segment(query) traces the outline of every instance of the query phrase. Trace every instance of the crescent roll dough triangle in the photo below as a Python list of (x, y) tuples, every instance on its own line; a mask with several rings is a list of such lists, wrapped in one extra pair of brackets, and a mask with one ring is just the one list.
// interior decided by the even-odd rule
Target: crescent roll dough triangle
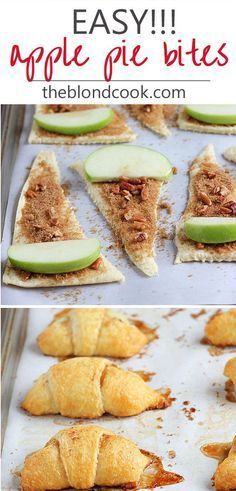
[[(114, 109), (114, 118), (106, 127), (97, 131), (79, 135), (65, 135), (51, 132), (39, 127), (35, 121), (33, 121), (31, 131), (29, 137), (29, 143), (35, 143), (40, 144), (44, 143), (49, 144), (96, 144), (107, 144), (133, 141), (136, 137), (132, 130), (126, 124), (124, 115)], [(104, 105), (72, 105), (36, 105), (36, 112), (39, 113), (64, 112), (76, 111), (99, 108), (100, 107), (104, 107)]]
[(122, 369), (103, 358), (73, 358), (52, 366), (47, 373), (40, 376), (26, 396), (21, 407), (34, 415), (53, 414), (60, 414), (64, 416), (76, 418), (97, 418), (107, 413), (120, 417), (135, 415), (149, 409), (161, 409), (170, 405), (169, 390), (163, 393), (148, 386), (138, 374)]
[(175, 242), (177, 249), (176, 263), (192, 261), (209, 262), (236, 261), (236, 242), (214, 245), (199, 244), (186, 238), (184, 232), (184, 223), (186, 219), (196, 216), (217, 216), (222, 217), (234, 216), (234, 208), (231, 209), (231, 203), (236, 204), (236, 182), (230, 177), (228, 173), (221, 168), (217, 162), (213, 146), (209, 144), (204, 150), (193, 162), (190, 168), (189, 175), (189, 197), (186, 209), (181, 219), (176, 226), (176, 231)]
[(134, 118), (141, 122), (145, 126), (150, 129), (154, 132), (163, 136), (169, 136), (170, 132), (166, 124), (164, 110), (162, 105), (140, 105), (142, 104), (134, 105), (129, 105), (124, 106)]
[(104, 308), (73, 308), (61, 312), (55, 316), (53, 320), (38, 337), (37, 340), (40, 350), (47, 355), (63, 357), (74, 355), (75, 356), (106, 356), (122, 358), (127, 358), (133, 356), (139, 352), (143, 346), (156, 337), (153, 330), (146, 327), (144, 332), (127, 318), (114, 312)]
[(236, 124), (229, 125), (211, 124), (204, 122), (199, 121), (187, 114), (184, 108), (181, 108), (177, 122), (179, 129), (203, 133), (222, 134), (227, 134), (231, 135), (236, 134)]
[[(80, 239), (86, 238), (76, 217), (66, 198), (63, 190), (60, 184), (60, 175), (54, 152), (40, 152), (34, 162), (27, 180), (22, 190), (17, 209), (13, 239), (13, 243), (27, 243), (60, 240)], [(4, 283), (28, 288), (33, 287), (40, 287), (61, 286), (90, 284), (111, 282), (116, 281), (122, 281), (125, 277), (101, 255), (101, 260), (97, 269), (87, 268), (81, 270), (77, 272), (51, 275), (41, 274), (29, 274), (14, 268), (8, 261), (3, 277)]]
[[(154, 248), (157, 229), (158, 204), (161, 190), (162, 182), (152, 179), (147, 179), (145, 186), (147, 194), (147, 198), (140, 203), (140, 197), (133, 195), (126, 208), (122, 208), (122, 204), (125, 199), (122, 194), (117, 193), (117, 183), (110, 182), (108, 183), (95, 183), (89, 182), (85, 175), (83, 162), (77, 162), (70, 167), (78, 172), (85, 181), (87, 190), (92, 199), (113, 230), (115, 234), (121, 242), (125, 250), (133, 264), (144, 273), (149, 276), (157, 275), (158, 269), (155, 259), (155, 253)], [(124, 186), (121, 182), (120, 187)]]
[(160, 459), (153, 454), (139, 449), (132, 441), (101, 427), (95, 426), (79, 425), (60, 431), (48, 441), (45, 447), (27, 456), (21, 474), (21, 489), (25, 491), (33, 491), (58, 490), (70, 488), (77, 489), (91, 489), (97, 486), (101, 487), (130, 488), (153, 488), (157, 485), (178, 483), (184, 479), (180, 476), (164, 470)]

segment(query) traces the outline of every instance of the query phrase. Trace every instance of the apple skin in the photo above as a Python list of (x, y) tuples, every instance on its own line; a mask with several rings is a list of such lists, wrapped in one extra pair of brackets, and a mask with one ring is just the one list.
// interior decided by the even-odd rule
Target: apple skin
[(208, 244), (218, 244), (232, 242), (236, 241), (236, 218), (222, 218), (212, 217), (204, 218), (200, 217), (196, 217), (185, 221), (184, 228), (186, 237), (196, 242)]
[[(18, 244), (10, 246), (8, 250), (8, 258), (11, 264), (15, 267), (31, 273), (48, 274), (57, 274), (78, 271), (88, 267), (99, 258), (101, 250), (99, 239), (83, 239), (81, 240), (51, 242), (27, 244)], [(73, 247), (77, 248), (81, 247), (79, 243), (83, 242), (86, 246), (85, 241), (89, 241), (89, 253), (82, 257), (70, 259), (69, 255), (62, 261), (57, 259), (49, 261), (41, 259), (41, 262), (36, 260), (31, 260), (30, 257), (33, 245), (37, 247), (37, 255), (42, 258), (45, 257), (45, 246), (49, 246), (55, 258), (58, 258), (60, 252), (58, 246), (58, 244), (67, 246), (68, 242)], [(19, 247), (23, 246), (27, 248), (27, 259), (19, 259)]]
[[(81, 123), (74, 124), (73, 126), (66, 126), (65, 123), (63, 125), (63, 118), (68, 117), (67, 115), (72, 113), (59, 113), (41, 114), (39, 113), (34, 115), (34, 119), (38, 125), (40, 127), (48, 131), (60, 134), (71, 135), (76, 135), (85, 134), (91, 132), (97, 131), (105, 127), (113, 120), (114, 114), (113, 110), (110, 108), (100, 108), (99, 110), (101, 113), (101, 109), (105, 109), (102, 119), (96, 121), (92, 123), (90, 122), (81, 124)], [(89, 110), (81, 111), (77, 111), (76, 113), (81, 116), (81, 114), (86, 112), (89, 118), (91, 112), (97, 111), (97, 109), (91, 109)], [(57, 117), (62, 120), (62, 122), (57, 123), (56, 121)]]
[[(223, 109), (225, 105), (205, 105), (206, 113), (204, 110), (204, 105), (187, 105), (183, 107), (187, 113), (192, 117), (200, 121), (212, 124), (218, 124), (225, 125), (236, 124), (236, 105), (232, 106), (234, 107), (231, 114), (227, 114), (227, 104), (226, 106), (225, 113)], [(219, 108), (219, 112), (217, 115), (217, 106)], [(220, 107), (223, 112), (220, 114)]]
[[(84, 169), (87, 180), (91, 182), (112, 182), (119, 181), (120, 177), (124, 176), (131, 179), (134, 178), (145, 177), (163, 181), (167, 181), (171, 179), (173, 175), (172, 167), (168, 159), (163, 155), (155, 150), (135, 145), (124, 145), (120, 144), (118, 145), (108, 146), (100, 148), (89, 155), (85, 162)], [(141, 165), (142, 170), (138, 169), (138, 164)], [(160, 165), (159, 170), (159, 176), (158, 173), (158, 165)], [(165, 168), (166, 173), (162, 172)]]

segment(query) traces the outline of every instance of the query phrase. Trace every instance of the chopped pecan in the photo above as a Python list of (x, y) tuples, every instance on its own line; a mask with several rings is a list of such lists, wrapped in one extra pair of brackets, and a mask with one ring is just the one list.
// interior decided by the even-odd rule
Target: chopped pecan
[(33, 198), (37, 196), (37, 193), (31, 189), (27, 190), (26, 194), (25, 192), (26, 197), (31, 198)]
[(130, 221), (133, 220), (133, 214), (132, 210), (129, 210), (125, 212), (123, 216), (126, 221)]
[(46, 189), (46, 185), (40, 184), (42, 183), (37, 183), (36, 185), (35, 183), (34, 189), (36, 192), (39, 191), (44, 191)]
[(128, 190), (124, 189), (122, 190), (121, 191), (121, 195), (125, 197), (124, 198), (128, 201), (130, 200), (132, 196), (130, 192)]
[(26, 271), (21, 270), (20, 273), (20, 274), (22, 281), (26, 281), (31, 277), (31, 273)]
[(225, 213), (229, 213), (235, 215), (236, 215), (236, 202), (232, 201), (231, 201), (224, 203), (222, 207), (221, 206), (221, 211), (224, 207), (225, 210), (230, 210), (228, 211), (224, 211)]
[(143, 106), (143, 112), (145, 112), (150, 113), (152, 110), (152, 105), (148, 104), (144, 105)]
[(48, 211), (49, 218), (54, 218), (55, 214), (55, 208), (53, 207), (51, 207)]
[(147, 239), (148, 238), (148, 234), (145, 232), (140, 232), (135, 235), (135, 239), (137, 242), (141, 242)]
[(59, 113), (68, 112), (72, 110), (73, 109), (73, 105), (71, 104), (60, 104), (56, 105), (50, 105), (50, 110), (49, 112)]
[(202, 202), (207, 205), (210, 206), (212, 205), (212, 201), (211, 200), (207, 194), (203, 192), (199, 192), (199, 195), (198, 195)]
[(52, 238), (55, 238), (62, 237), (63, 234), (62, 233), (60, 230), (55, 230), (52, 235)]
[(123, 182), (128, 182), (129, 184), (133, 184), (135, 186), (139, 184), (144, 184), (146, 181), (146, 177), (126, 177), (122, 176), (121, 178), (120, 176), (120, 181)]
[(205, 171), (204, 169), (204, 174), (210, 179), (212, 179), (216, 177), (216, 173), (212, 171), (210, 171), (206, 169)]
[(57, 225), (58, 221), (57, 217), (55, 217), (50, 220), (50, 225), (53, 226)]
[(131, 191), (135, 188), (134, 185), (133, 185), (127, 181), (122, 180), (120, 184), (120, 189), (123, 190)]
[(98, 270), (100, 266), (102, 263), (102, 259), (100, 256), (95, 262), (90, 265), (90, 268), (96, 270)]
[(222, 185), (219, 192), (221, 196), (227, 196), (229, 193), (229, 191), (227, 187), (223, 186)]
[(223, 203), (225, 198), (223, 197), (225, 196), (217, 195), (214, 199), (214, 201), (221, 203)]
[(141, 199), (144, 201), (148, 199), (149, 195), (149, 191), (147, 187), (145, 185), (141, 191)]
[(119, 193), (120, 195), (120, 187), (118, 184), (114, 186), (111, 192), (114, 194), (118, 195)]
[(128, 211), (123, 214), (125, 215), (123, 215), (126, 221), (133, 221), (142, 222), (142, 223), (146, 222), (146, 219), (141, 213), (133, 211), (134, 210), (128, 210)]
[(144, 223), (146, 222), (146, 218), (140, 213), (137, 212), (133, 214), (133, 220), (136, 221)]
[(145, 229), (145, 224), (141, 222), (135, 221), (134, 220), (133, 226), (132, 224), (134, 230), (136, 230), (141, 231)]
[(215, 194), (218, 194), (219, 193), (221, 188), (219, 186), (215, 186), (213, 190), (214, 195)]
[(202, 206), (202, 207), (198, 209), (198, 213), (201, 215), (206, 215), (207, 209), (208, 211), (208, 207), (209, 206), (206, 205)]
[(128, 205), (128, 201), (126, 200), (124, 200), (121, 204), (121, 206), (120, 204), (121, 209), (126, 209)]
[(232, 213), (231, 209), (224, 206), (221, 206), (220, 211), (221, 213), (226, 214), (230, 214)]
[(173, 166), (172, 169), (173, 176), (174, 174), (175, 176), (178, 172), (178, 171), (177, 167)]
[(205, 247), (206, 246), (202, 243), (196, 243), (196, 248), (199, 249), (204, 249)]

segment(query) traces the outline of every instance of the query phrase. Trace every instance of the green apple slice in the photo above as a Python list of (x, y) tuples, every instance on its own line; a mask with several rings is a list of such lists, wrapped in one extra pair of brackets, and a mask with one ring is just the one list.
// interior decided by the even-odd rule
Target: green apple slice
[(40, 113), (34, 115), (34, 119), (40, 127), (49, 131), (61, 134), (72, 135), (84, 134), (90, 132), (97, 131), (107, 126), (112, 121), (114, 114), (113, 110), (109, 107), (90, 109), (88, 110), (74, 111), (62, 113), (50, 113), (46, 114)]
[(204, 122), (212, 124), (220, 124), (225, 125), (232, 124), (236, 124), (236, 105), (225, 105), (221, 104), (217, 105), (209, 105), (186, 105), (185, 110), (189, 115), (198, 120)]
[(117, 181), (120, 177), (124, 176), (128, 178), (132, 178), (145, 177), (160, 180), (168, 180), (172, 175), (172, 167), (168, 159), (160, 153), (151, 149), (133, 145), (113, 145), (111, 146), (102, 147), (89, 155), (85, 162), (85, 173), (89, 181), (96, 182)]
[(9, 247), (8, 252), (8, 257), (12, 265), (23, 270), (35, 273), (53, 274), (77, 271), (85, 268), (91, 265), (100, 256), (100, 243), (98, 239), (94, 238), (93, 239), (71, 240), (65, 241), (24, 244), (16, 244)]
[(186, 237), (194, 241), (207, 244), (217, 244), (236, 241), (236, 218), (212, 217), (194, 217), (185, 221), (184, 227), (185, 231)]

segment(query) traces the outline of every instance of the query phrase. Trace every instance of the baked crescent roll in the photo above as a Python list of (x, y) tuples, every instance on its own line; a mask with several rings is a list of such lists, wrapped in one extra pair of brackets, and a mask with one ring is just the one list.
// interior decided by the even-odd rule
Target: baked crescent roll
[(213, 479), (214, 479), (215, 487), (217, 491), (230, 491), (236, 489), (236, 436), (231, 444), (214, 444), (206, 445), (201, 448), (202, 452), (209, 457), (215, 458), (219, 460), (219, 464)]
[(224, 371), (224, 375), (230, 379), (226, 382), (225, 386), (225, 389), (227, 393), (227, 399), (232, 402), (236, 402), (236, 357), (229, 359), (225, 366)]
[(124, 370), (113, 364), (108, 360), (101, 358), (74, 358), (59, 363), (51, 367), (48, 372), (40, 376), (26, 396), (21, 407), (33, 415), (52, 414), (59, 414), (70, 417), (93, 418), (101, 417), (106, 412), (119, 417), (136, 415), (148, 409), (161, 409), (170, 405), (169, 390), (164, 394), (149, 387), (139, 375), (133, 372)]
[(214, 345), (219, 346), (236, 346), (236, 307), (229, 310), (222, 312), (216, 312), (209, 320), (206, 325), (205, 330), (205, 335), (210, 342)]
[(136, 327), (134, 323), (124, 316), (116, 313), (104, 308), (75, 308), (64, 310), (55, 316), (53, 320), (39, 336), (37, 339), (40, 350), (47, 355), (64, 357), (73, 355), (76, 356), (108, 356), (122, 358), (128, 358), (138, 353), (144, 345), (156, 337), (153, 330), (146, 327), (144, 332), (140, 328)]
[[(89, 489), (99, 486), (134, 488), (146, 487), (147, 480), (149, 488), (164, 484), (173, 484), (184, 480), (181, 476), (164, 470), (159, 458), (154, 455), (139, 449), (133, 442), (106, 429), (96, 426), (76, 426), (59, 432), (49, 440), (45, 447), (26, 457), (21, 473), (21, 491), (33, 491), (58, 490), (70, 488), (79, 489)], [(154, 474), (147, 476), (150, 469), (154, 469)]]

